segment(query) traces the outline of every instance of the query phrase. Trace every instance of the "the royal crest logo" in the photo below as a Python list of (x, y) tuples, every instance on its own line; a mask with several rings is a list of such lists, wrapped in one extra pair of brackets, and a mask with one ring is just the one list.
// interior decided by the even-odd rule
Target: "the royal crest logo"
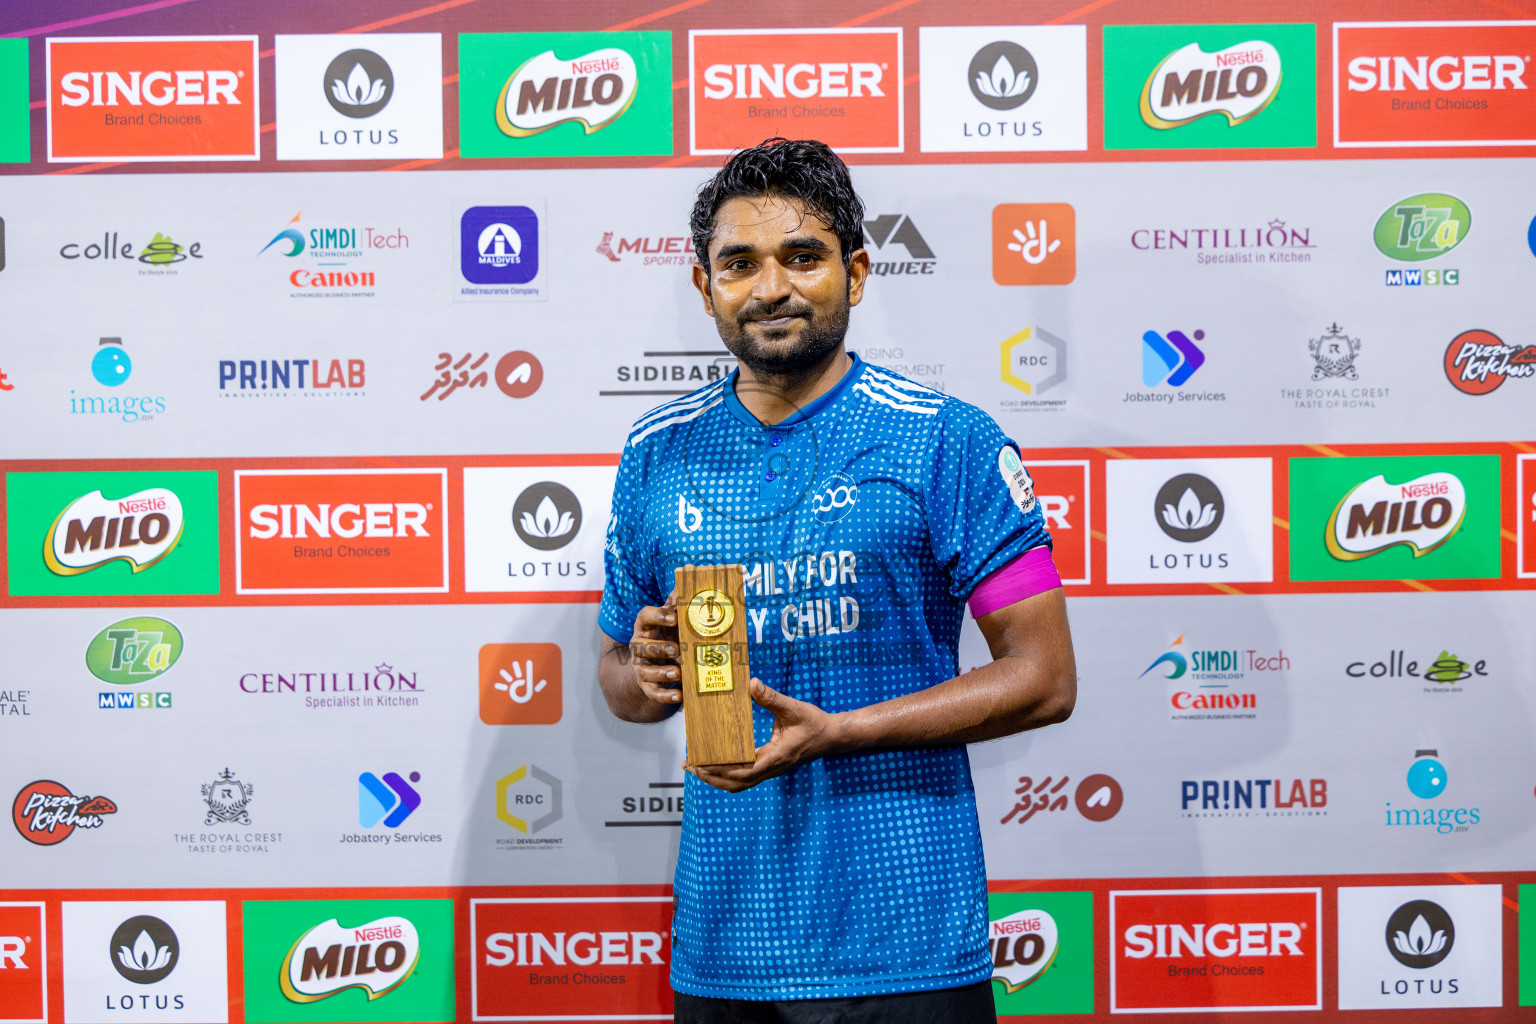
[(1150, 127), (1160, 129), (1176, 128), (1210, 114), (1222, 114), (1232, 127), (1253, 118), (1273, 101), (1281, 84), (1281, 63), (1279, 50), (1269, 42), (1257, 40), (1241, 42), (1209, 53), (1193, 42), (1174, 51), (1157, 64), (1143, 87), (1140, 100), (1141, 119)]
[(24, 839), (37, 845), (49, 846), (57, 844), (68, 838), (76, 828), (93, 829), (103, 825), (103, 816), (117, 812), (116, 803), (104, 796), (75, 795), (66, 787), (52, 780), (39, 780), (22, 787), (13, 802), (13, 824)]
[(214, 782), (201, 785), (201, 794), (208, 808), (204, 826), (210, 826), (221, 823), (250, 825), (251, 821), (247, 807), (253, 795), (254, 787), (241, 781), (227, 767), (215, 777)]
[(542, 52), (522, 64), (508, 78), (497, 101), (496, 122), (502, 133), (516, 138), (538, 134), (567, 121), (581, 122), (587, 135), (599, 130), (623, 115), (635, 98), (640, 77), (634, 57), (626, 50), (610, 46), (573, 59), (558, 58), (553, 50)]
[(280, 984), (283, 993), (291, 1002), (312, 1003), (354, 988), (364, 991), (370, 1001), (390, 993), (412, 975), (421, 954), (421, 944), (415, 924), (401, 916), (387, 916), (353, 927), (343, 927), (335, 917), (309, 929), (292, 946), (282, 964)]
[(1332, 557), (1347, 561), (1365, 558), (1400, 544), (1410, 547), (1415, 558), (1431, 553), (1456, 534), (1466, 515), (1468, 494), (1460, 478), (1448, 472), (1434, 472), (1400, 484), (1391, 484), (1380, 474), (1352, 488), (1337, 505), (1327, 523), (1326, 546)]
[(1334, 322), (1321, 337), (1309, 339), (1309, 351), (1316, 363), (1311, 378), (1315, 381), (1330, 378), (1340, 378), (1355, 380), (1359, 377), (1353, 363), (1360, 350), (1360, 339), (1346, 336), (1338, 325)]
[(114, 561), (126, 561), (135, 574), (154, 565), (171, 552), (181, 538), (185, 518), (180, 498), (169, 489), (157, 487), (143, 490), (118, 499), (107, 499), (99, 489), (68, 504), (50, 526), (44, 549), (44, 561), (54, 574), (69, 576), (87, 572)]

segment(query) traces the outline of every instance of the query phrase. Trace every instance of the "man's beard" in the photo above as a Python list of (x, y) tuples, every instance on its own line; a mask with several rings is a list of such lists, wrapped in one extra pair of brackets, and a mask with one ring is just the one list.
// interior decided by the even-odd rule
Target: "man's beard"
[[(824, 361), (842, 346), (848, 324), (850, 305), (846, 295), (830, 313), (818, 317), (810, 304), (789, 298), (776, 304), (754, 302), (743, 308), (734, 321), (727, 321), (717, 313), (715, 318), (720, 336), (727, 349), (758, 376), (796, 377), (802, 375)], [(798, 316), (806, 319), (793, 346), (784, 342), (791, 332), (787, 329), (768, 331), (763, 338), (748, 332), (747, 324), (761, 317)]]

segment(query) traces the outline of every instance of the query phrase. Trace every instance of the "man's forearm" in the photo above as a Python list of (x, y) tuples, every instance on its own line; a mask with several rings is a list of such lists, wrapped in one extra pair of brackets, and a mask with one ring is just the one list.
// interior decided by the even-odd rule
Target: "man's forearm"
[(635, 669), (635, 661), (628, 647), (609, 641), (605, 643), (599, 662), (599, 682), (610, 711), (617, 717), (627, 721), (645, 723), (661, 721), (675, 713), (679, 705), (665, 705), (649, 699), (639, 684)]

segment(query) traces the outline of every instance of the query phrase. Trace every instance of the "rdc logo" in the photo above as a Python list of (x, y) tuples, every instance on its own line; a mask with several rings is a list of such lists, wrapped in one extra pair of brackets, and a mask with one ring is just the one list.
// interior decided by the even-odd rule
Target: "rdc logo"
[(825, 523), (835, 523), (850, 514), (857, 502), (858, 487), (856, 483), (843, 473), (834, 473), (821, 483), (812, 496), (812, 509), (818, 521)]

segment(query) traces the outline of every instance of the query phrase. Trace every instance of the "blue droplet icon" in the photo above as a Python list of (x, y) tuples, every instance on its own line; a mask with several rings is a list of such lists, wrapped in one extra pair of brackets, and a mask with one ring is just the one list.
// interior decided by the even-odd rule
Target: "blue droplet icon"
[(1416, 760), (1409, 768), (1406, 779), (1408, 787), (1415, 796), (1421, 799), (1432, 799), (1441, 795), (1445, 790), (1448, 780), (1447, 771), (1438, 760), (1426, 757)]
[(97, 382), (104, 386), (113, 387), (125, 383), (130, 377), (132, 370), (131, 360), (125, 351), (115, 346), (100, 348), (92, 359), (91, 367), (93, 375)]

